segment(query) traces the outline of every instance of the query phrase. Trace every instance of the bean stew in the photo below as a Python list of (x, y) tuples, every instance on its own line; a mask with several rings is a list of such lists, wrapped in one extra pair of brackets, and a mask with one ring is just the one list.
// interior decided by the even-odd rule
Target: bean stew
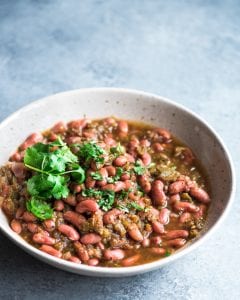
[(210, 201), (206, 177), (192, 150), (174, 137), (165, 129), (139, 122), (120, 120), (112, 117), (94, 120), (85, 119), (75, 120), (68, 123), (60, 122), (42, 133), (34, 133), (27, 138), (10, 158), (8, 163), (0, 169), (0, 204), (9, 221), (11, 228), (31, 245), (48, 254), (74, 263), (108, 267), (127, 267), (146, 263), (166, 257), (172, 254), (198, 235), (204, 226)]

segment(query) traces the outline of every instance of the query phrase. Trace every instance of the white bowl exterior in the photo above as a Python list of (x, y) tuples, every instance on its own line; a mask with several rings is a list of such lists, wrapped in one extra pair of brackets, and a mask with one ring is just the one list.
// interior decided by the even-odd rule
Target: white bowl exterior
[(174, 102), (158, 96), (138, 91), (122, 89), (104, 88), (85, 89), (66, 92), (54, 95), (32, 103), (15, 113), (0, 124), (0, 138), (1, 142), (0, 149), (0, 165), (4, 164), (8, 160), (9, 156), (16, 148), (30, 133), (41, 131), (50, 127), (58, 121), (63, 120), (68, 121), (85, 117), (94, 118), (100, 118), (113, 115), (119, 118), (134, 120), (139, 120), (169, 129), (172, 133), (191, 147), (204, 166), (210, 179), (212, 202), (208, 213), (207, 224), (203, 233), (189, 245), (172, 256), (148, 264), (125, 268), (113, 268), (91, 267), (84, 265), (79, 265), (52, 257), (31, 246), (11, 230), (3, 213), (0, 210), (0, 227), (4, 233), (20, 246), (38, 258), (55, 266), (76, 273), (95, 276), (124, 276), (137, 274), (158, 268), (170, 262), (187, 253), (198, 246), (213, 230), (226, 213), (228, 209), (235, 190), (235, 184), (233, 168), (228, 152), (217, 134), (202, 120), (193, 113)]

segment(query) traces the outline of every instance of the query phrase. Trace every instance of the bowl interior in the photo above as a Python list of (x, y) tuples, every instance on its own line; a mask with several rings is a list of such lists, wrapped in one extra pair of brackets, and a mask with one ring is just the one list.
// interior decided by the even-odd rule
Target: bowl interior
[[(210, 184), (212, 201), (207, 219), (207, 225), (202, 235), (205, 235), (208, 230), (213, 227), (223, 213), (228, 203), (232, 190), (232, 172), (227, 153), (219, 140), (208, 126), (193, 114), (168, 100), (156, 96), (135, 91), (116, 89), (87, 89), (62, 93), (48, 97), (33, 103), (17, 112), (4, 121), (0, 126), (0, 138), (1, 142), (0, 147), (0, 165), (4, 164), (8, 159), (10, 155), (16, 148), (30, 133), (48, 128), (58, 121), (63, 120), (68, 121), (85, 117), (94, 118), (99, 118), (113, 115), (120, 118), (136, 120), (141, 120), (158, 126), (167, 128), (176, 136), (192, 148), (204, 167), (210, 180)], [(24, 247), (26, 243), (20, 238), (12, 232), (2, 211), (0, 211), (0, 226), (6, 234), (19, 243)], [(160, 266), (162, 261), (157, 261), (154, 266)], [(196, 243), (197, 239), (193, 243)]]

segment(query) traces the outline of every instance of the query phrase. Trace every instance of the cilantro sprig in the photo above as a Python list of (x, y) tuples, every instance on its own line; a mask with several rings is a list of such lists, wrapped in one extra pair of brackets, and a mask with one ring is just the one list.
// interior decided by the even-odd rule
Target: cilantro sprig
[(98, 190), (91, 188), (90, 188), (82, 191), (82, 195), (85, 197), (93, 197), (99, 200), (97, 202), (98, 204), (102, 210), (107, 211), (112, 208), (115, 200), (115, 192), (110, 190)]
[(101, 164), (104, 162), (104, 158), (103, 156), (105, 153), (104, 149), (97, 145), (95, 141), (89, 141), (91, 142), (86, 142), (81, 145), (78, 146), (79, 150), (78, 152), (78, 156), (87, 164), (88, 164), (92, 161), (97, 162), (95, 163)]

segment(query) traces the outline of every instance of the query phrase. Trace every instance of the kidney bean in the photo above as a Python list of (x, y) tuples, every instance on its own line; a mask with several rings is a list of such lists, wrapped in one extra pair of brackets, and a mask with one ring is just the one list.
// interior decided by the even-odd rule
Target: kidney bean
[(106, 137), (105, 136), (104, 141), (106, 144), (107, 145), (110, 147), (112, 147), (116, 146), (117, 142), (111, 137)]
[(155, 237), (151, 237), (150, 240), (151, 244), (159, 246), (162, 242), (162, 240), (160, 236), (153, 236)]
[(89, 212), (94, 212), (98, 210), (99, 208), (98, 204), (93, 200), (84, 200), (77, 204), (76, 209), (76, 211), (80, 213)]
[(89, 255), (84, 244), (83, 246), (80, 242), (76, 241), (78, 242), (74, 242), (74, 247), (81, 261), (86, 262), (89, 260)]
[(15, 218), (17, 219), (21, 219), (22, 216), (24, 212), (25, 211), (23, 207), (19, 207), (16, 212), (15, 214)]
[(23, 158), (23, 155), (20, 153), (16, 151), (16, 152), (11, 155), (10, 160), (16, 162), (21, 162)]
[(143, 139), (140, 141), (140, 145), (144, 147), (150, 147), (151, 144), (149, 140), (145, 139)]
[(88, 233), (88, 234), (83, 235), (80, 240), (82, 242), (80, 243), (87, 244), (95, 244), (101, 241), (101, 236), (97, 235), (99, 234), (92, 233)]
[(85, 181), (85, 184), (86, 188), (94, 188), (96, 183), (96, 179), (95, 181), (91, 176), (88, 176)]
[(121, 175), (120, 179), (123, 181), (129, 180), (130, 178), (130, 174), (126, 173), (125, 173)]
[(108, 249), (104, 251), (104, 257), (106, 260), (110, 260), (114, 261), (123, 259), (125, 256), (125, 254), (123, 250), (119, 249), (114, 249), (112, 250)]
[(155, 128), (154, 131), (158, 133), (162, 138), (164, 142), (168, 142), (166, 141), (170, 140), (171, 136), (170, 132), (163, 128)]
[(64, 208), (64, 202), (61, 200), (55, 200), (54, 205), (54, 210), (58, 211), (62, 211)]
[(57, 123), (51, 128), (51, 131), (57, 134), (65, 133), (66, 129), (67, 129), (65, 123), (62, 121), (61, 121)]
[[(183, 224), (189, 222), (191, 219), (192, 218), (190, 213), (189, 212), (185, 212), (180, 216), (179, 221), (182, 225)], [(196, 215), (198, 213), (197, 211)]]
[(54, 220), (50, 219), (46, 220), (45, 221), (44, 219), (43, 224), (47, 231), (51, 232), (52, 231), (55, 229), (55, 224)]
[(105, 119), (104, 122), (105, 124), (109, 126), (110, 125), (111, 126), (112, 125), (116, 125), (117, 121), (116, 122), (115, 118), (111, 117), (109, 117)]
[(137, 255), (134, 255), (130, 257), (126, 258), (121, 261), (121, 265), (126, 267), (134, 265), (136, 262), (140, 260), (141, 256), (140, 254), (135, 254)]
[(70, 122), (67, 124), (68, 128), (74, 131), (80, 131), (85, 128), (90, 121), (87, 119), (78, 119), (80, 120), (75, 120)]
[(150, 248), (149, 247), (149, 251), (153, 254), (158, 255), (164, 255), (166, 253), (166, 249), (162, 248), (154, 247)]
[(75, 256), (71, 256), (67, 259), (70, 261), (76, 263), (81, 264), (81, 260), (77, 257)]
[(132, 137), (129, 143), (129, 148), (130, 150), (134, 150), (138, 147), (140, 143), (138, 138), (134, 136), (135, 137)]
[(15, 207), (13, 201), (9, 198), (5, 199), (4, 199), (2, 203), (2, 209), (7, 216), (9, 217), (13, 217), (15, 213)]
[(70, 186), (70, 190), (75, 193), (80, 193), (82, 189), (82, 186), (80, 184), (72, 183)]
[(147, 153), (144, 153), (141, 157), (143, 164), (143, 165), (148, 166), (151, 162), (151, 158), (150, 154), (146, 152)]
[(108, 173), (106, 168), (101, 168), (99, 171), (99, 172), (101, 175), (103, 179), (99, 181), (97, 181), (97, 185), (101, 187), (107, 184)]
[(126, 180), (124, 181), (125, 187), (124, 189), (128, 191), (131, 187), (132, 188), (134, 183), (132, 183), (134, 182), (130, 180)]
[(118, 216), (122, 214), (123, 212), (120, 210), (115, 208), (111, 210), (105, 213), (104, 212), (103, 219), (104, 224), (113, 224)]
[(181, 180), (177, 180), (179, 181), (176, 181), (170, 184), (169, 189), (169, 193), (172, 194), (177, 194), (182, 192), (186, 190), (186, 185), (185, 181)]
[(169, 199), (169, 204), (172, 205), (173, 205), (177, 202), (181, 200), (180, 195), (178, 194), (174, 194), (170, 196)]
[(126, 157), (122, 155), (122, 156), (117, 157), (113, 162), (115, 166), (119, 167), (123, 167), (127, 162), (127, 158)]
[(34, 242), (39, 244), (54, 245), (56, 242), (57, 241), (53, 238), (46, 235), (42, 233), (35, 233), (32, 238)]
[(195, 219), (199, 219), (204, 216), (205, 212), (206, 212), (207, 208), (205, 204), (202, 204), (198, 206), (199, 208), (199, 210), (193, 214), (193, 216)]
[(114, 191), (117, 192), (118, 192), (125, 189), (126, 187), (125, 183), (122, 181), (117, 181), (116, 183), (115, 181), (114, 187)]
[(155, 205), (161, 205), (161, 206), (165, 204), (166, 202), (166, 196), (163, 190), (164, 185), (163, 185), (162, 181), (158, 180), (156, 180), (152, 183), (151, 192), (151, 196), (153, 201)]
[(39, 226), (37, 224), (29, 222), (28, 224), (27, 222), (27, 228), (31, 233), (35, 233), (39, 231)]
[(103, 185), (102, 189), (105, 190), (115, 191), (115, 185), (113, 184), (108, 184), (104, 186)]
[(174, 209), (178, 211), (191, 212), (197, 212), (199, 209), (200, 208), (195, 205), (191, 203), (187, 202), (182, 202), (178, 201), (180, 202), (176, 202), (174, 206)]
[(160, 233), (164, 233), (165, 229), (164, 230), (164, 225), (161, 223), (157, 221), (153, 221), (155, 222), (152, 222), (152, 228), (154, 232), (162, 234)]
[(108, 173), (108, 176), (115, 176), (116, 174), (116, 168), (113, 166), (107, 166), (106, 169)]
[(134, 227), (129, 229), (128, 232), (129, 236), (134, 240), (140, 242), (142, 242), (143, 238), (143, 236), (139, 229), (138, 228), (134, 226)]
[(181, 238), (177, 238), (175, 239), (166, 241), (165, 244), (166, 242), (167, 246), (179, 248), (183, 246), (184, 246), (184, 245), (186, 242), (186, 240)]
[(75, 241), (79, 240), (80, 236), (78, 232), (71, 226), (65, 224), (61, 224), (58, 226), (58, 230), (63, 234), (67, 236), (70, 240)]
[(134, 163), (135, 161), (134, 157), (130, 154), (129, 153), (125, 153), (125, 156), (128, 162), (130, 163)]
[(72, 224), (78, 228), (83, 224), (86, 222), (86, 218), (83, 216), (73, 211), (68, 211), (63, 214), (64, 221), (65, 220)]
[(144, 238), (142, 242), (142, 246), (145, 247), (149, 247), (150, 245), (150, 239), (148, 238)]
[(20, 234), (22, 230), (22, 226), (20, 222), (18, 220), (14, 219), (12, 220), (10, 225), (11, 225), (12, 230), (18, 234)]
[(37, 218), (31, 213), (27, 211), (25, 211), (22, 216), (22, 219), (26, 222), (33, 222), (37, 220)]
[(12, 164), (11, 162), (11, 167), (12, 171), (17, 178), (24, 179), (26, 177), (27, 171), (23, 163), (19, 162), (13, 162)]
[(160, 224), (161, 222), (164, 226), (165, 225), (169, 223), (170, 210), (166, 208), (164, 208), (160, 210), (159, 214), (159, 218)]
[(90, 259), (89, 259), (87, 263), (88, 263), (89, 266), (95, 266), (99, 264), (99, 260), (96, 258), (92, 258)]
[(78, 144), (82, 142), (82, 137), (76, 136), (70, 136), (72, 137), (68, 137), (66, 138), (66, 142), (68, 145), (77, 144)]
[(128, 132), (128, 123), (125, 121), (122, 120), (118, 121), (118, 131), (121, 133), (127, 134)]
[(24, 150), (33, 145), (41, 141), (42, 141), (43, 137), (41, 133), (34, 133), (27, 137), (27, 138), (24, 142), (22, 145), (21, 143), (20, 150)]
[(166, 232), (164, 237), (167, 239), (171, 239), (170, 240), (172, 239), (181, 238), (187, 238), (189, 236), (189, 232), (186, 230), (171, 230), (167, 232)]
[(145, 193), (149, 193), (150, 192), (152, 187), (150, 182), (148, 176), (144, 175), (140, 175), (139, 177), (138, 175), (138, 181), (142, 189)]
[(163, 151), (164, 149), (164, 148), (160, 143), (156, 142), (152, 145), (152, 150), (153, 148), (154, 152), (158, 153)]
[(190, 190), (190, 195), (197, 199), (199, 201), (205, 204), (209, 203), (210, 202), (210, 198), (207, 192), (205, 191), (201, 188), (196, 187), (192, 187)]
[(61, 252), (54, 248), (48, 245), (42, 245), (39, 249), (44, 252), (48, 254), (56, 257), (61, 258), (62, 255)]
[(66, 203), (72, 206), (76, 206), (77, 205), (77, 201), (75, 196), (74, 195), (70, 195), (66, 198), (61, 199)]

